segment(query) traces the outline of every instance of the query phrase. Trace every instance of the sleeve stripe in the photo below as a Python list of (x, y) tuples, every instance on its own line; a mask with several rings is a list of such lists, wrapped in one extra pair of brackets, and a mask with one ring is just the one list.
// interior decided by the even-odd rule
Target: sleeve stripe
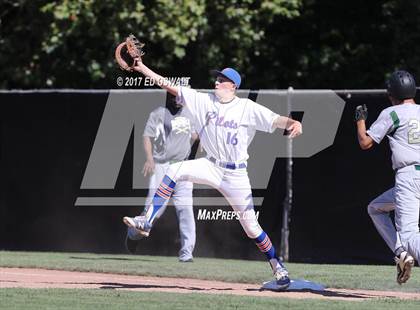
[(395, 111), (391, 111), (390, 115), (392, 119), (393, 123), (393, 125), (394, 129), (395, 129), (399, 127), (400, 121), (396, 112)]

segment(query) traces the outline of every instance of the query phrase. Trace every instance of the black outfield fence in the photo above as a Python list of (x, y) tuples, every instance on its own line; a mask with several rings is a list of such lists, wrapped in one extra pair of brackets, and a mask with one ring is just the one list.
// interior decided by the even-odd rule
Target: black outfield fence
[[(125, 226), (120, 219), (125, 215), (134, 215), (141, 210), (134, 198), (146, 196), (146, 189), (133, 186), (134, 177), (142, 167), (133, 150), (138, 143), (135, 130), (128, 135), (127, 146), (114, 186), (100, 189), (81, 187), (85, 172), (109, 97), (109, 91), (90, 91), (65, 90), (61, 91), (0, 91), (1, 117), (1, 184), (0, 249), (15, 250), (40, 250), (124, 253)], [(384, 90), (359, 91), (343, 90), (335, 92), (345, 103), (333, 144), (309, 158), (293, 158), (293, 206), (291, 212), (289, 244), (290, 260), (296, 262), (349, 263), (391, 263), (393, 255), (377, 233), (366, 211), (367, 203), (378, 195), (393, 186), (393, 173), (390, 160), (390, 152), (386, 141), (368, 151), (361, 151), (358, 145), (353, 117), (355, 105), (366, 103), (369, 109), (368, 125), (389, 105)], [(253, 259), (263, 258), (252, 241), (248, 239), (237, 221), (217, 220), (197, 220), (197, 241), (195, 256), (202, 256)], [(276, 245), (280, 243), (283, 204), (286, 188), (286, 158), (278, 158), (275, 163), (266, 189), (256, 187), (254, 194), (264, 202), (258, 207), (260, 223)], [(151, 236), (143, 241), (139, 254), (177, 255), (179, 247), (178, 226), (174, 210), (170, 207), (152, 230)], [(108, 199), (125, 197), (133, 200), (125, 205), (75, 205), (79, 197), (104, 197)], [(196, 216), (201, 209), (215, 210), (214, 206), (194, 206)], [(196, 189), (195, 194), (213, 196), (213, 191)], [(230, 210), (229, 206), (221, 206), (222, 210)], [(305, 131), (305, 113), (303, 123)]]

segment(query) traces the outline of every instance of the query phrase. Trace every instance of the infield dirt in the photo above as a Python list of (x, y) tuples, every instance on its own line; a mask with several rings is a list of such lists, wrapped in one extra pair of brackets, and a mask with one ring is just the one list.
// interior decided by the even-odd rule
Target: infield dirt
[(105, 273), (83, 272), (63, 271), (42, 269), (20, 268), (0, 268), (0, 288), (14, 287), (25, 288), (66, 288), (109, 289), (133, 291), (154, 292), (194, 293), (240, 295), (253, 296), (303, 299), (310, 298), (337, 300), (364, 300), (374, 298), (396, 298), (403, 299), (420, 300), (420, 293), (400, 292), (390, 291), (358, 290), (331, 288), (327, 288), (323, 291), (317, 291), (303, 290), (277, 292), (262, 290), (260, 285), (253, 284), (235, 283), (182, 278), (151, 277), (123, 275)]

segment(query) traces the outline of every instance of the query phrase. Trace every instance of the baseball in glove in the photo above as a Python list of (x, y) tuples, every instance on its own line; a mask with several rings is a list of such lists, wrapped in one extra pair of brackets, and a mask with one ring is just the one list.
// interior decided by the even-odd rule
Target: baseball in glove
[(141, 57), (146, 53), (142, 49), (145, 44), (138, 41), (134, 35), (130, 34), (126, 39), (126, 40), (118, 45), (115, 51), (115, 58), (118, 64), (122, 70), (133, 71), (134, 66), (135, 66), (137, 61), (141, 61)]

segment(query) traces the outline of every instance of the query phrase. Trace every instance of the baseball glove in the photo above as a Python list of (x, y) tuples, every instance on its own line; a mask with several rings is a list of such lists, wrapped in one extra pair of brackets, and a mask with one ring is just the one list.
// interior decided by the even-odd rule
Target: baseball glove
[(137, 61), (141, 61), (141, 58), (145, 53), (142, 48), (143, 48), (145, 44), (138, 41), (134, 35), (130, 34), (126, 39), (126, 40), (118, 45), (115, 51), (115, 57), (116, 61), (122, 70), (133, 71), (134, 66), (136, 65)]
[(356, 122), (360, 120), (366, 120), (368, 116), (368, 113), (367, 106), (364, 104), (356, 107), (355, 114), (355, 120)]

